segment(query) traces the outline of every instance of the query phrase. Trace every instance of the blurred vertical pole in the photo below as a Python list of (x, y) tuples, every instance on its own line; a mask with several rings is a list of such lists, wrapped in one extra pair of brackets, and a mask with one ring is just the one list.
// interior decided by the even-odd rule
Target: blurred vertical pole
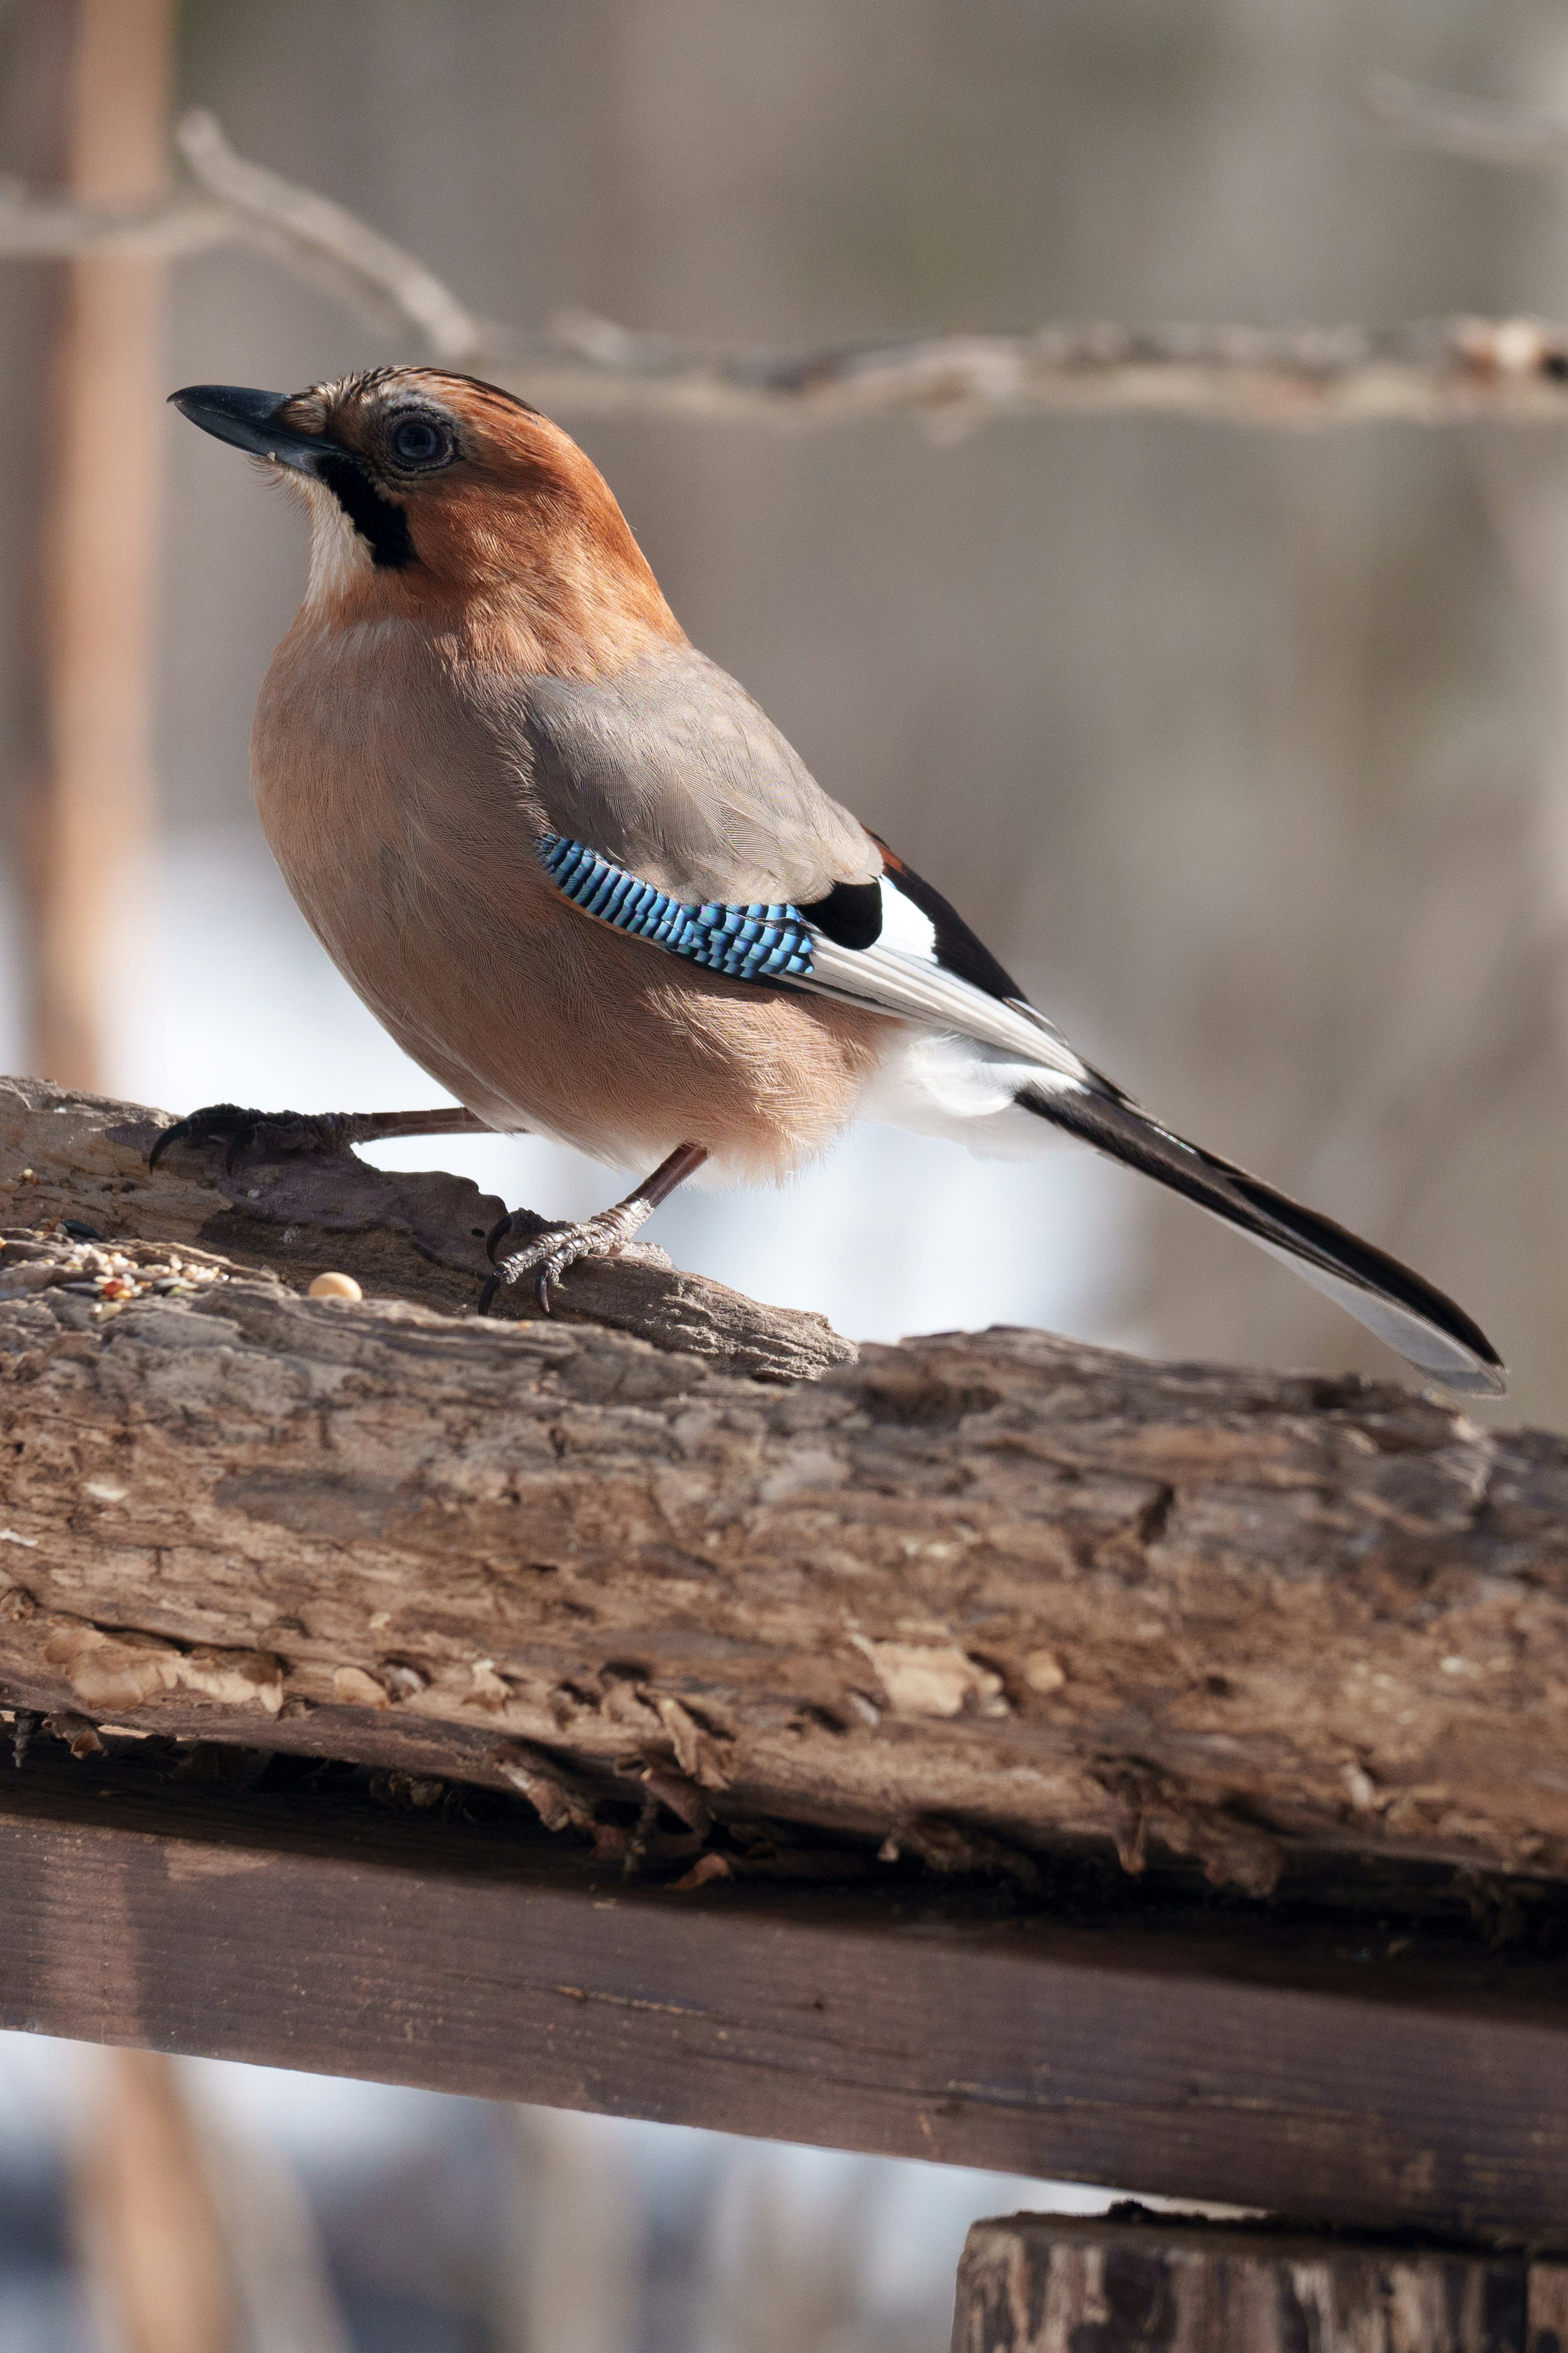
[(238, 2332), (226, 2242), (211, 2187), (212, 2159), (184, 2095), (174, 2063), (159, 2052), (114, 2049), (102, 2052), (103, 2079), (75, 2179), (76, 2226), (105, 2344), (119, 2353), (235, 2353)]
[[(159, 475), (163, 425), (159, 358), (163, 268), (154, 261), (85, 257), (68, 263), (47, 384), (40, 582), (45, 674), (45, 763), (25, 831), (32, 931), (32, 1067), (60, 1083), (94, 1090), (102, 1082), (103, 1018), (116, 955), (118, 918), (146, 862), (152, 813), (151, 732)], [(154, 199), (166, 184), (173, 0), (58, 0), (74, 18), (61, 139), (68, 191), (84, 205), (132, 207)]]
[(613, 2129), (604, 2119), (521, 2105), (497, 2111), (506, 2221), (489, 2330), (500, 2353), (631, 2353), (645, 2333), (638, 2316), (642, 2247), (646, 2226), (636, 2181)]

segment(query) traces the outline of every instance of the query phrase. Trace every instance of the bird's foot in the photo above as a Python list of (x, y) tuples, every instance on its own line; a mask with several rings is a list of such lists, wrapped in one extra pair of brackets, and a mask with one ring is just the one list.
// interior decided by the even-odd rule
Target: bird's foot
[(226, 1168), (231, 1173), (242, 1154), (267, 1159), (343, 1152), (354, 1145), (399, 1139), (491, 1133), (488, 1122), (458, 1104), (409, 1112), (307, 1114), (288, 1111), (270, 1113), (225, 1103), (206, 1106), (163, 1130), (148, 1157), (153, 1167), (171, 1146), (224, 1145)]
[[(516, 1212), (498, 1221), (487, 1237), (487, 1251), (495, 1271), (484, 1282), (476, 1312), (486, 1314), (499, 1291), (531, 1278), (535, 1297), (542, 1314), (551, 1314), (551, 1293), (571, 1267), (584, 1259), (614, 1257), (630, 1241), (648, 1217), (654, 1205), (635, 1196), (578, 1224), (541, 1226), (531, 1212)], [(515, 1236), (524, 1237), (520, 1247), (508, 1250), (504, 1245)]]
[(343, 1114), (305, 1114), (289, 1111), (269, 1113), (228, 1103), (205, 1106), (163, 1130), (147, 1155), (151, 1169), (174, 1147), (224, 1145), (226, 1173), (232, 1173), (242, 1155), (268, 1159), (342, 1151), (352, 1139), (352, 1118)]

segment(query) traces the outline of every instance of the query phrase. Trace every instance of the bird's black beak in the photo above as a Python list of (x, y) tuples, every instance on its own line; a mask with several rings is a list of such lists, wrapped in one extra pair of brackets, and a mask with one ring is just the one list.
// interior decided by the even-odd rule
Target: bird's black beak
[(170, 396), (171, 402), (195, 424), (226, 442), (276, 461), (322, 482), (336, 500), (380, 568), (398, 569), (416, 561), (405, 507), (381, 494), (360, 456), (326, 434), (309, 434), (279, 420), (279, 412), (289, 405), (290, 396), (230, 385), (189, 386)]
[(216, 438), (252, 453), (267, 456), (303, 472), (319, 473), (323, 461), (349, 454), (324, 436), (307, 434), (277, 420), (278, 411), (288, 405), (290, 396), (262, 390), (220, 385), (194, 385), (171, 394), (170, 400), (188, 419)]

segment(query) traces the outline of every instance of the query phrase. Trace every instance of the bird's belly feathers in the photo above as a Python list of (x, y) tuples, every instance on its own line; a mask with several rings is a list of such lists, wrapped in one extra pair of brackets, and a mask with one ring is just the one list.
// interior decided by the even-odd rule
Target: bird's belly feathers
[(263, 691), (253, 739), (253, 784), (266, 837), (297, 902), (351, 986), (415, 1060), (492, 1125), (546, 1132), (619, 1167), (649, 1167), (680, 1142), (704, 1144), (720, 1175), (753, 1179), (784, 1174), (824, 1146), (853, 1113), (857, 1097), (899, 1025), (852, 1006), (723, 979), (584, 916), (552, 891), (536, 858), (523, 789), (458, 723), (431, 726), (432, 694), (387, 691), (384, 660), (344, 661), (325, 692), (319, 660), (304, 666), (285, 641)]

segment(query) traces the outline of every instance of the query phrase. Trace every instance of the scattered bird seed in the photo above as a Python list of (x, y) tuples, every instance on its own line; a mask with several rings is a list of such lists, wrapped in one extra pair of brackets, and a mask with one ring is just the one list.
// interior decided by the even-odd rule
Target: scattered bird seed
[(47, 1240), (34, 1232), (0, 1236), (0, 1267), (40, 1265), (44, 1286), (94, 1299), (96, 1315), (106, 1319), (134, 1300), (146, 1296), (191, 1297), (205, 1287), (229, 1280), (225, 1269), (216, 1265), (186, 1261), (177, 1250), (156, 1244), (132, 1244), (131, 1251), (103, 1243), (79, 1220), (61, 1220), (52, 1228)]
[(310, 1283), (307, 1295), (313, 1299), (339, 1299), (348, 1301), (360, 1301), (363, 1295), (361, 1286), (353, 1277), (341, 1271), (328, 1271), (318, 1274)]

